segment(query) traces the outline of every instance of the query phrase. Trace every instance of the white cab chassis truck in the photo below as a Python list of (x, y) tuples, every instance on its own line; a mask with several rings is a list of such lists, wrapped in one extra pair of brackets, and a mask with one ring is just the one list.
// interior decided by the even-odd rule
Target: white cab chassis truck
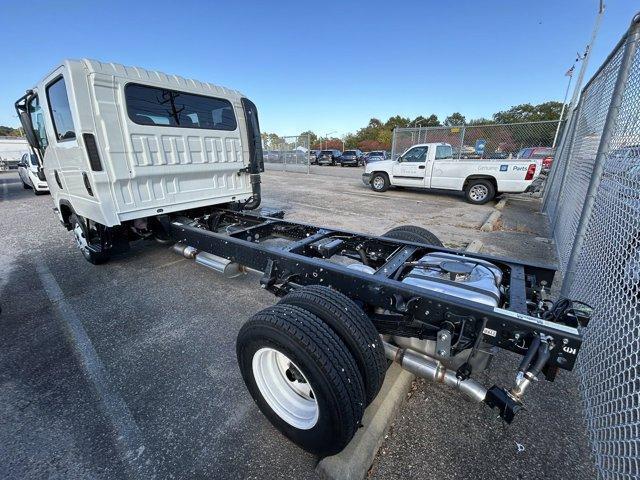
[(31, 146), (39, 161), (39, 175), (47, 179), (56, 210), (62, 223), (74, 232), (84, 256), (93, 263), (104, 262), (112, 251), (122, 249), (128, 237), (159, 235), (155, 216), (223, 204), (238, 204), (249, 210), (260, 204), (259, 174), (263, 169), (260, 133), (255, 105), (236, 90), (145, 69), (83, 59), (65, 60), (16, 102), (16, 108)]
[(374, 191), (383, 192), (392, 186), (446, 190), (463, 191), (468, 202), (475, 204), (483, 204), (491, 200), (500, 193), (522, 193), (527, 191), (541, 171), (541, 160), (524, 160), (510, 159), (490, 160), (454, 159), (451, 145), (444, 143), (426, 143), (412, 146), (397, 159), (368, 164), (362, 177), (364, 184), (370, 186)]
[[(254, 104), (234, 90), (143, 69), (90, 60), (64, 61), (15, 104), (38, 165), (38, 176), (48, 181), (59, 219), (74, 234), (83, 256), (93, 264), (103, 263), (112, 252), (125, 250), (132, 239), (151, 238), (173, 243), (171, 250), (229, 277), (249, 270), (261, 272), (260, 286), (280, 297), (279, 303), (257, 313), (240, 328), (235, 346), (241, 375), (256, 404), (273, 425), (302, 448), (322, 456), (336, 453), (345, 447), (361, 424), (365, 407), (378, 395), (390, 360), (421, 377), (442, 384), (492, 408), (509, 424), (523, 406), (525, 391), (541, 376), (553, 381), (559, 369), (572, 370), (582, 342), (580, 329), (589, 319), (589, 308), (566, 299), (553, 303), (546, 296), (556, 271), (550, 267), (448, 249), (429, 230), (416, 226), (398, 226), (379, 237), (284, 220), (284, 212), (259, 213), (262, 153), (257, 113)], [(486, 387), (471, 377), (488, 368), (493, 354), (500, 348), (522, 355), (511, 388)], [(388, 178), (413, 176), (394, 172), (391, 165)], [(398, 165), (407, 167), (408, 155)]]

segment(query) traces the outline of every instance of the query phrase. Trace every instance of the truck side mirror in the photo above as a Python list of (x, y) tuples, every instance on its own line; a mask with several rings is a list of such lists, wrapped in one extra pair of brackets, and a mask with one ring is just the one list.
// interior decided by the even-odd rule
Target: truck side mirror
[(22, 125), (24, 132), (26, 138), (30, 146), (35, 149), (39, 149), (40, 147), (39, 141), (37, 137), (34, 132), (29, 113), (25, 111), (20, 111), (20, 121)]

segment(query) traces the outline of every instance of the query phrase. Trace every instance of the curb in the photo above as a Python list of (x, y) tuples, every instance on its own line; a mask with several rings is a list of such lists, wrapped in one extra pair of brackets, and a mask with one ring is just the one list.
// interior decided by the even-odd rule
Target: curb
[(362, 422), (364, 426), (359, 429), (348, 445), (338, 454), (323, 458), (316, 467), (316, 472), (323, 478), (331, 480), (360, 480), (365, 477), (386, 434), (398, 411), (406, 399), (407, 394), (415, 375), (403, 370), (398, 364), (394, 363), (389, 368), (380, 391), (377, 396), (365, 411)]
[(495, 206), (494, 208), (498, 210), (503, 210), (507, 203), (508, 199), (507, 197), (503, 197)]
[(496, 230), (498, 222), (501, 216), (501, 210), (494, 210), (487, 219), (481, 227), (480, 230), (484, 232), (490, 232)]
[(465, 250), (467, 252), (474, 253), (478, 253), (482, 250), (483, 246), (483, 242), (480, 240), (476, 239), (469, 243)]

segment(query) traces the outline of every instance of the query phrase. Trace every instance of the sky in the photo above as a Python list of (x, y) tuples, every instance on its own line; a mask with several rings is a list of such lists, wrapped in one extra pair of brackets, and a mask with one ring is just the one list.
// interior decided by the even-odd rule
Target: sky
[[(23, 2), (0, 0), (0, 38), (4, 47), (0, 60), (0, 125), (19, 126), (12, 104), (65, 58), (91, 58), (152, 69), (238, 89), (257, 104), (262, 131), (291, 136), (310, 129), (320, 135), (340, 136), (366, 125), (372, 116), (384, 120), (396, 113), (408, 117), (436, 113), (441, 120), (457, 110), (469, 118), (485, 117), (520, 103), (536, 103), (563, 98), (568, 78), (565, 73), (589, 41), (597, 10), (598, 0), (541, 0), (375, 1), (190, 1), (39, 1)], [(609, 0), (587, 73), (587, 80), (619, 40), (640, 4), (637, 0)]]

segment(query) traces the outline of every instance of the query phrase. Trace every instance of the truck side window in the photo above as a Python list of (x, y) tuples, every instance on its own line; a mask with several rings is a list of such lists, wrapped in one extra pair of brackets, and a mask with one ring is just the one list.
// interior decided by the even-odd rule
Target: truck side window
[(68, 99), (64, 77), (60, 77), (46, 88), (50, 111), (57, 142), (61, 142), (75, 139), (76, 135)]
[(43, 150), (47, 148), (48, 142), (45, 130), (45, 126), (42, 108), (41, 108), (38, 97), (34, 96), (29, 102), (28, 107), (28, 111), (30, 115), (33, 128), (35, 135), (38, 137), (40, 145), (42, 146)]
[(435, 158), (436, 160), (443, 159), (452, 159), (453, 157), (453, 150), (451, 146), (447, 145), (440, 145), (436, 147), (436, 151)]
[(406, 153), (403, 157), (403, 161), (408, 162), (424, 162), (426, 159), (426, 155), (429, 147), (414, 147)]

